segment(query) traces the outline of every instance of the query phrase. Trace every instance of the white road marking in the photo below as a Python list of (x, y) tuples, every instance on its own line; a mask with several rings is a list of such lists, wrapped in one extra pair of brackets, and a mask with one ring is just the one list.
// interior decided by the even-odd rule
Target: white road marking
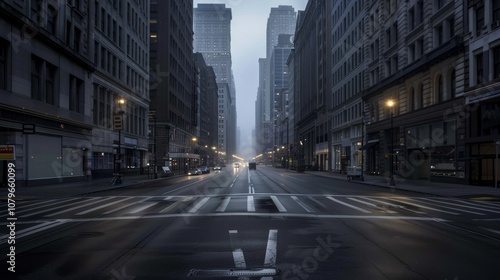
[[(357, 202), (360, 203), (370, 206), (370, 207), (379, 208), (378, 206), (372, 203), (367, 202), (359, 199), (353, 198), (347, 198), (349, 199)], [(382, 207), (382, 211), (388, 213), (393, 214), (398, 212), (390, 210), (384, 209)]]
[(109, 197), (100, 200), (94, 201), (81, 205), (73, 207), (59, 211), (55, 213), (52, 213), (48, 215), (44, 215), (47, 217), (51, 217), (65, 213), (81, 208), (89, 206), (94, 204), (99, 203), (112, 199), (116, 198), (114, 197)]
[(165, 213), (176, 207), (181, 204), (191, 200), (193, 198), (191, 197), (186, 197), (180, 201), (178, 201), (167, 207), (160, 211), (159, 213)]
[(237, 230), (229, 230), (230, 239), (231, 243), (231, 246), (233, 250), (233, 257), (236, 269), (237, 268), (246, 268), (246, 263), (244, 255), (236, 236), (238, 232)]
[(327, 198), (333, 201), (348, 207), (359, 211), (365, 213), (371, 213), (371, 212), (364, 209), (358, 207), (341, 201), (334, 198), (330, 196), (327, 196)]
[(227, 196), (229, 197), (225, 197), (223, 201), (220, 206), (216, 209), (216, 212), (224, 212), (226, 209), (230, 201), (231, 197)]
[(129, 197), (116, 201), (112, 202), (102, 205), (77, 213), (76, 215), (83, 215), (100, 209), (116, 204), (133, 198), (134, 197)]
[(419, 214), (425, 214), (425, 212), (418, 211), (414, 210), (408, 209), (403, 206), (391, 203), (380, 200), (375, 199), (367, 197), (364, 197), (364, 199), (365, 199), (386, 205), (394, 207), (398, 209), (404, 209), (404, 210)]
[[(57, 220), (55, 221), (47, 222), (34, 226), (24, 229), (20, 230), (16, 232), (16, 239), (17, 239), (37, 233), (50, 228), (58, 226), (65, 223), (65, 220)], [(0, 244), (3, 244), (8, 242), (9, 235), (4, 235), (0, 237)]]
[(327, 209), (327, 206), (318, 200), (313, 197), (308, 197), (308, 198), (320, 206), (325, 209)]
[[(35, 207), (27, 209), (22, 210), (20, 211), (16, 211), (16, 214), (23, 213), (31, 211), (42, 208), (59, 204), (64, 203), (75, 200), (80, 199), (78, 198), (71, 198), (73, 199), (68, 199), (56, 202), (50, 204), (42, 205)], [(0, 216), (1, 217), (6, 216), (9, 214)], [(53, 207), (52, 209), (54, 209)]]
[(315, 210), (310, 207), (302, 201), (297, 197), (295, 196), (291, 196), (291, 198), (295, 201), (306, 210), (306, 211), (312, 213), (310, 212), (315, 212)]
[(275, 204), (277, 208), (280, 212), (287, 212), (287, 210), (285, 208), (276, 196), (270, 196), (270, 197), (273, 201)]
[[(412, 205), (417, 207), (431, 210), (444, 213), (455, 215), (459, 215), (458, 213), (442, 210), (435, 208), (422, 205), (414, 203), (413, 203), (406, 201), (402, 201), (397, 199), (391, 198), (391, 200), (396, 201), (398, 201), (407, 204)], [(402, 198), (405, 200), (410, 200), (410, 198)]]
[(461, 212), (469, 213), (477, 215), (485, 215), (487, 214), (472, 211), (468, 210), (466, 210), (454, 207), (446, 206), (440, 204), (445, 204), (442, 202), (436, 202), (432, 203), (432, 199), (431, 201), (426, 201), (426, 198), (419, 198), (420, 202), (429, 204), (433, 205), (435, 205), (435, 203), (439, 203), (439, 207), (447, 209), (449, 209)]
[(200, 201), (195, 204), (188, 212), (190, 213), (194, 213), (198, 211), (210, 198), (208, 197), (203, 198), (201, 201)]
[[(465, 205), (460, 204), (456, 203), (452, 203), (448, 202), (434, 200), (429, 198), (420, 198), (426, 200), (433, 201), (440, 204), (445, 204), (457, 206), (461, 207), (474, 209), (477, 210), (486, 211), (484, 212), (500, 213), (500, 211), (498, 211), (487, 209), (481, 207), (477, 207)], [(460, 210), (463, 211), (465, 210)]]
[[(223, 213), (194, 213), (190, 214), (188, 213), (166, 214), (156, 214), (144, 216), (117, 216), (89, 218), (71, 218), (61, 219), (65, 222), (94, 222), (122, 220), (156, 219), (171, 218), (196, 217), (229, 217), (244, 216), (260, 217), (258, 216), (267, 217), (275, 217), (279, 218), (286, 217), (302, 218), (307, 219), (344, 219), (367, 220), (411, 220), (418, 221), (441, 222), (445, 222), (449, 220), (435, 217), (403, 216), (393, 216), (385, 215), (381, 216), (373, 215), (337, 215), (319, 214), (297, 213), (250, 213), (246, 212), (232, 213), (225, 212)], [(481, 221), (486, 219), (473, 219)], [(41, 222), (41, 221), (33, 221), (34, 222)], [(41, 220), (44, 222), (47, 220)]]
[(148, 203), (131, 211), (130, 211), (127, 213), (134, 214), (135, 214), (144, 210), (153, 206), (157, 204), (157, 202), (152, 202), (154, 203)]
[(264, 262), (264, 266), (274, 266), (276, 265), (277, 251), (277, 236), (278, 230), (274, 229), (270, 229), (269, 232), (267, 244), (265, 257)]
[(98, 197), (93, 197), (95, 198), (86, 199), (88, 200), (79, 201), (66, 205), (56, 206), (58, 207), (52, 207), (49, 209), (47, 209), (39, 211), (25, 215), (21, 216), (22, 217), (28, 217), (40, 214), (41, 213), (52, 211), (58, 209), (59, 209), (73, 205), (82, 203), (90, 201), (93, 201), (100, 198)]
[(113, 209), (103, 213), (105, 215), (116, 212), (123, 209), (128, 207), (137, 203), (140, 203), (145, 201), (151, 198), (149, 197), (147, 197), (137, 202), (133, 202), (123, 206)]
[(254, 196), (253, 198), (253, 196), (248, 196), (247, 199), (247, 211), (252, 212), (256, 211), (255, 210)]

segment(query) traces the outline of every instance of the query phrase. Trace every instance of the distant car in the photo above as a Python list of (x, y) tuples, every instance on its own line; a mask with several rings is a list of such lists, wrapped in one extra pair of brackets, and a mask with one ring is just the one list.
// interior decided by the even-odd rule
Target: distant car
[(256, 170), (256, 165), (257, 165), (255, 162), (251, 162), (247, 165), (249, 166), (249, 170)]
[(221, 170), (221, 166), (219, 165), (215, 165), (213, 168), (214, 172), (215, 170), (219, 170), (220, 171)]
[(201, 169), (199, 168), (196, 168), (192, 169), (188, 171), (188, 175), (199, 175), (203, 174)]
[(233, 168), (239, 168), (240, 166), (240, 164), (236, 162), (236, 163), (233, 164)]
[(210, 168), (207, 166), (199, 166), (198, 168), (201, 170), (203, 174), (211, 173), (210, 172)]

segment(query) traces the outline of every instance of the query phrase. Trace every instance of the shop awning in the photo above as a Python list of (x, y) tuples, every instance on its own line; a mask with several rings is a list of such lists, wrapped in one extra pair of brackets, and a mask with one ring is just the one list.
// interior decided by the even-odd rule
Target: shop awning
[(372, 140), (370, 141), (359, 149), (360, 150), (367, 150), (373, 147), (379, 143), (379, 140)]

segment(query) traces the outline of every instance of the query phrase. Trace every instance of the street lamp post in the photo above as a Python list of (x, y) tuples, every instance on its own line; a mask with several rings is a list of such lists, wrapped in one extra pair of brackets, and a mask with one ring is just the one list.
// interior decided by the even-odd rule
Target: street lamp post
[(154, 168), (154, 179), (157, 179), (157, 148), (156, 150), (157, 131), (156, 133), (157, 127), (156, 110), (150, 110), (150, 117), (153, 118), (154, 123), (153, 132), (153, 137), (154, 141), (153, 146), (154, 164), (153, 162)]
[(498, 164), (499, 156), (499, 152), (500, 140), (496, 140), (495, 143), (495, 145), (496, 157), (494, 166), (495, 170), (495, 189), (498, 188), (498, 170), (499, 166)]
[(114, 116), (114, 122), (113, 122), (115, 131), (116, 130), (118, 130), (118, 146), (117, 157), (115, 161), (116, 166), (117, 165), (116, 169), (117, 173), (115, 175), (114, 184), (121, 184), (122, 182), (121, 169), (121, 131), (123, 128), (123, 116), (124, 112), (121, 107), (125, 102), (126, 101), (122, 98), (118, 98), (118, 103), (120, 107), (116, 114)]
[(394, 108), (395, 104), (394, 101), (390, 100), (387, 103), (387, 105), (390, 109), (391, 110), (390, 129), (390, 140), (391, 144), (390, 157), (390, 181), (389, 185), (391, 186), (395, 186), (394, 175), (393, 164), (394, 160), (393, 155), (394, 157), (393, 132), (393, 126)]
[[(364, 151), (362, 148), (361, 153), (361, 168), (360, 181), (364, 181)], [(364, 145), (364, 112), (362, 112), (361, 126), (362, 136), (361, 146), (363, 149)]]

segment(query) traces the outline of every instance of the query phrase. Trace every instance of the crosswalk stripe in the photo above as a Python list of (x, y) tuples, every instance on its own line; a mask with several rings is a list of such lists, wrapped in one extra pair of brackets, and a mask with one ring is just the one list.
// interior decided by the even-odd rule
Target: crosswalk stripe
[(231, 197), (227, 196), (229, 197), (225, 197), (223, 201), (220, 206), (216, 209), (216, 212), (224, 212), (226, 209), (230, 201)]
[(412, 203), (405, 200), (410, 200), (410, 198), (402, 198), (404, 201), (396, 199), (397, 198), (390, 198), (390, 200), (396, 201), (421, 208), (428, 209), (434, 211), (450, 214), (455, 215), (460, 215), (457, 213), (448, 211), (426, 206), (420, 204)]
[(26, 201), (22, 204), (18, 206), (17, 205), (17, 209), (23, 209), (23, 208), (35, 206), (41, 204), (49, 203), (57, 200), (53, 199), (50, 199), (52, 200), (48, 200), (35, 203), (29, 203), (32, 201)]
[(188, 212), (190, 213), (194, 213), (200, 209), (210, 198), (208, 197), (206, 197), (204, 198), (200, 201), (196, 203), (197, 204), (193, 206)]
[(83, 203), (90, 201), (95, 201), (93, 200), (99, 199), (99, 197), (95, 197), (93, 198), (88, 199), (81, 201), (79, 201), (68, 204), (63, 205), (55, 207), (51, 207), (50, 209), (46, 209), (31, 213), (26, 215), (22, 215), (21, 217), (28, 217), (40, 214), (46, 212), (52, 211), (58, 209), (59, 209), (73, 205)]
[(135, 204), (143, 202), (151, 198), (149, 197), (147, 197), (137, 202), (132, 202), (130, 203), (117, 208), (115, 208), (103, 213), (101, 213), (105, 215), (110, 214), (119, 211), (128, 207)]
[(144, 210), (153, 206), (157, 204), (157, 202), (150, 202), (152, 203), (148, 203), (142, 206), (128, 212), (130, 214), (135, 214)]
[(310, 207), (302, 201), (297, 197), (295, 196), (291, 196), (292, 199), (301, 206), (308, 212), (311, 213), (316, 211)]
[(99, 200), (90, 202), (83, 205), (81, 205), (73, 207), (54, 213), (52, 213), (48, 215), (45, 216), (47, 217), (51, 217), (65, 213), (81, 208), (89, 206), (97, 203), (101, 203), (105, 201), (107, 201), (111, 199), (113, 199), (116, 197), (109, 197)]
[(193, 198), (191, 197), (186, 197), (180, 201), (178, 201), (161, 210), (159, 213), (165, 213), (173, 209), (186, 202), (191, 200)]
[(282, 212), (287, 212), (287, 211), (280, 201), (278, 199), (276, 196), (270, 196), (270, 197), (276, 206), (279, 211)]
[(371, 212), (364, 209), (358, 207), (341, 201), (334, 198), (330, 196), (327, 196), (327, 198), (333, 201), (348, 207), (359, 211), (365, 213), (371, 213)]
[(129, 197), (116, 201), (112, 202), (102, 205), (77, 213), (76, 215), (83, 215), (100, 209), (116, 204), (133, 198), (134, 197)]
[[(500, 209), (500, 207), (496, 207), (492, 205), (486, 205), (486, 203), (477, 203), (465, 201), (460, 200), (461, 203), (471, 205), (475, 205), (477, 208), (478, 206), (482, 208), (482, 211), (484, 211), (496, 213), (500, 213), (500, 212), (493, 210), (488, 210), (484, 208), (493, 209)], [(466, 206), (461, 206), (464, 207), (468, 207)]]
[(254, 196), (253, 198), (253, 196), (248, 196), (247, 199), (247, 211), (252, 212), (256, 211), (255, 210)]
[[(449, 206), (439, 205), (439, 207), (447, 209), (468, 213), (479, 215), (486, 215), (483, 213), (481, 213), (473, 211), (463, 209)], [(435, 205), (432, 200), (428, 200), (428, 202), (426, 198), (420, 198), (419, 200), (424, 203)], [(434, 203), (445, 204), (446, 204), (457, 205), (455, 204), (449, 203), (435, 202)], [(423, 200), (425, 201), (422, 201)]]
[[(59, 204), (75, 200), (80, 199), (78, 198), (71, 198), (73, 199), (68, 199), (44, 205), (40, 205), (36, 207), (31, 208), (22, 210), (20, 211), (16, 211), (17, 214), (22, 213), (28, 212), (31, 211), (42, 208)], [(4, 217), (2, 216), (0, 216), (0, 217)]]
[(327, 206), (323, 203), (313, 197), (308, 197), (309, 199), (317, 204), (324, 209), (327, 209)]

